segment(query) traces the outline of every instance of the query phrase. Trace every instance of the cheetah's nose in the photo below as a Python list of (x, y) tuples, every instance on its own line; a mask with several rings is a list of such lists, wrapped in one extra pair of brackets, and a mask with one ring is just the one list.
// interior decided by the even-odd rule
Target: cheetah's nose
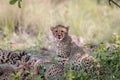
[(61, 35), (58, 35), (59, 40), (61, 37)]
[(61, 35), (58, 35), (58, 37), (61, 37)]
[(62, 36), (60, 34), (57, 36)]

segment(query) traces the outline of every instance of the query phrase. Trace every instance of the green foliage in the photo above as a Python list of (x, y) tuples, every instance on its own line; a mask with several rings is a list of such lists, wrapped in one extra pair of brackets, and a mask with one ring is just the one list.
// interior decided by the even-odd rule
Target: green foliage
[(40, 77), (42, 76), (37, 75), (39, 76), (34, 77), (34, 79), (32, 80), (44, 80)]
[(25, 78), (27, 80), (31, 80), (32, 79), (32, 75), (31, 72), (30, 72), (26, 70), (21, 71), (23, 72), (18, 72), (15, 74), (11, 74), (11, 80), (22, 80), (20, 79)]
[(21, 4), (22, 0), (11, 0), (8, 2), (12, 5), (14, 5), (17, 1), (18, 3), (18, 7), (21, 8)]
[(98, 47), (94, 50), (94, 54), (97, 54), (97, 56), (96, 56), (99, 61), (101, 67), (100, 70), (100, 76), (99, 74), (100, 79), (109, 80), (109, 79), (112, 80), (119, 80), (120, 78), (119, 74), (120, 70), (120, 62), (119, 64), (120, 60), (120, 48), (119, 50), (120, 46), (120, 43), (119, 45), (120, 37), (119, 39), (120, 35), (115, 34), (114, 36), (113, 34), (113, 43), (112, 44), (114, 44), (114, 48), (113, 45), (109, 46), (111, 47), (105, 48), (105, 44), (104, 43), (100, 43)]
[(19, 72), (15, 74), (11, 74), (11, 80), (21, 80), (19, 79), (20, 73), (21, 72)]
[(114, 33), (112, 37), (114, 38), (112, 38), (114, 43), (119, 47), (120, 47), (120, 35), (119, 35), (116, 33)]
[(10, 0), (9, 4), (10, 3), (12, 5), (16, 3), (18, 1), (16, 0)]
[(65, 80), (100, 80), (97, 78), (98, 76), (97, 77), (95, 76), (89, 77), (88, 73), (86, 73), (84, 69), (80, 70), (81, 71), (69, 70), (69, 66), (67, 65), (66, 65), (64, 67), (64, 76)]

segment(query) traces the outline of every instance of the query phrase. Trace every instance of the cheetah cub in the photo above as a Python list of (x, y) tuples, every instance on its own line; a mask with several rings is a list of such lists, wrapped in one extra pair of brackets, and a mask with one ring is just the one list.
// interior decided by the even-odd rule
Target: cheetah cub
[(51, 27), (51, 30), (54, 37), (56, 41), (57, 55), (58, 61), (57, 59), (58, 64), (64, 65), (63, 66), (67, 64), (68, 66), (69, 64), (69, 68), (73, 70), (78, 71), (83, 70), (90, 75), (94, 75), (98, 74), (98, 71), (97, 71), (99, 67), (99, 64), (98, 63), (93, 57), (86, 53), (84, 49), (80, 47), (76, 44), (72, 40), (68, 33), (69, 31), (69, 27), (66, 27), (62, 25), (58, 25), (54, 27)]

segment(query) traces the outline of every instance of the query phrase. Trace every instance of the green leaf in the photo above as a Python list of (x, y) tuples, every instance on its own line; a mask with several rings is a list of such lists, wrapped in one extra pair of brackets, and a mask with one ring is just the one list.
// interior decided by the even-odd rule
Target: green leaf
[(13, 5), (18, 1), (16, 0), (10, 0), (9, 4), (10, 3), (12, 5)]

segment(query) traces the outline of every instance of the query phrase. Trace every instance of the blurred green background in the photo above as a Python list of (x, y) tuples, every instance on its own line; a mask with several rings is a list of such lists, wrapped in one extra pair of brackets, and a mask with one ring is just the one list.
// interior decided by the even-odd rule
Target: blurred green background
[[(0, 0), (0, 48), (14, 48), (16, 49), (27, 48), (38, 45), (39, 46), (50, 47), (52, 40), (53, 39), (49, 28), (58, 24), (61, 24), (66, 26), (70, 26), (70, 34), (74, 35), (78, 37), (82, 37), (87, 42), (97, 42), (95, 43), (102, 42), (106, 42), (110, 41), (113, 34), (120, 34), (120, 10), (116, 5), (112, 4), (112, 6), (109, 5), (108, 0), (23, 0), (21, 6), (22, 4), (22, 8), (19, 8), (17, 2), (14, 6), (9, 4), (9, 0)], [(116, 0), (114, 0), (118, 2), (119, 5), (120, 1)]]

